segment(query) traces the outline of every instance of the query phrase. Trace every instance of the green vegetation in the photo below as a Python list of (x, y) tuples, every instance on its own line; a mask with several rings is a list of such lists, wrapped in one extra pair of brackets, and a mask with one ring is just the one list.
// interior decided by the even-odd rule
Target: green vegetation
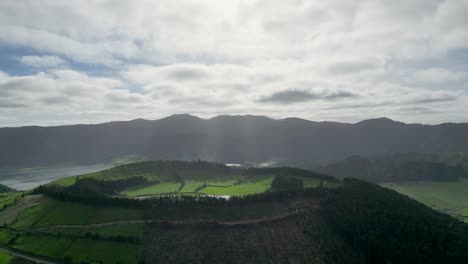
[(83, 262), (92, 263), (138, 263), (138, 246), (134, 244), (110, 241), (76, 238), (72, 238), (64, 236), (52, 236), (44, 235), (30, 234), (28, 235), (24, 235), (17, 239), (13, 245), (14, 248), (27, 252), (57, 259), (64, 259), (68, 256), (74, 262), (79, 263)]
[(315, 187), (329, 183), (332, 187), (337, 180), (331, 177), (300, 169), (283, 167), (275, 168), (255, 168), (245, 169), (228, 167), (223, 164), (198, 161), (189, 162), (175, 161), (147, 161), (123, 165), (107, 170), (63, 179), (49, 184), (46, 188), (61, 188), (73, 193), (80, 195), (85, 193), (97, 195), (124, 195), (129, 197), (168, 194), (193, 195), (201, 194), (214, 195), (226, 195), (235, 196), (261, 193), (270, 190), (273, 177), (279, 175), (294, 177), (303, 181), (305, 187)]
[(448, 182), (401, 182), (384, 184), (383, 186), (393, 189), (427, 205), (437, 209), (450, 209), (459, 207), (468, 206), (468, 180), (463, 180)]
[(23, 192), (16, 192), (12, 193), (4, 194), (0, 197), (0, 210), (3, 209), (12, 204), (23, 196)]
[(7, 253), (0, 251), (0, 263), (2, 264), (6, 264), (10, 263), (10, 262), (13, 258), (13, 256)]
[(264, 177), (257, 177), (253, 179), (249, 179), (239, 184), (226, 187), (207, 186), (198, 192), (209, 195), (222, 195), (239, 196), (253, 194), (262, 193), (267, 191), (271, 188), (271, 184), (274, 176), (266, 176)]
[(89, 227), (85, 226), (81, 227), (53, 227), (46, 229), (40, 230), (40, 232), (48, 233), (53, 234), (59, 234), (71, 236), (85, 237), (88, 233), (89, 234), (97, 235), (102, 238), (115, 238), (120, 236), (123, 237), (129, 237), (138, 239), (142, 239), (144, 234), (145, 224), (137, 223), (125, 223), (127, 224), (110, 225), (106, 226), (94, 227), (93, 226)]
[(67, 187), (72, 185), (76, 183), (77, 176), (71, 176), (71, 177), (67, 177), (59, 179), (53, 182), (48, 184), (50, 186), (54, 186)]
[(15, 190), (9, 187), (2, 184), (0, 184), (0, 194), (5, 193), (12, 192), (16, 191)]
[(93, 206), (76, 203), (60, 201), (50, 199), (39, 205), (25, 209), (19, 214), (17, 220), (11, 225), (15, 228), (24, 230), (33, 227), (44, 227), (56, 225), (82, 225), (115, 221), (142, 219), (144, 213), (138, 209), (125, 208), (107, 207), (101, 207), (97, 208)]
[(0, 230), (0, 245), (3, 245), (8, 243), (15, 235), (12, 233), (6, 230)]
[(182, 193), (194, 193), (198, 190), (202, 188), (205, 183), (204, 181), (194, 180), (185, 180), (184, 183), (183, 188), (179, 191)]
[(122, 195), (125, 195), (130, 197), (141, 196), (160, 194), (171, 193), (176, 193), (178, 192), (181, 185), (181, 183), (179, 182), (167, 182), (163, 183), (160, 183), (145, 187), (141, 188), (138, 188), (138, 187), (125, 190), (125, 191), (121, 192)]
[(464, 221), (468, 221), (466, 208), (468, 207), (468, 197), (467, 193), (468, 187), (468, 180), (466, 179), (449, 182), (435, 182), (431, 181), (417, 182), (403, 182), (382, 184), (387, 187), (429, 206), (437, 210), (447, 213)]
[(294, 177), (281, 175), (276, 175), (278, 176), (275, 176), (271, 184), (271, 188), (274, 190), (291, 190), (302, 189), (304, 188), (304, 184), (302, 180), (298, 178)]
[(468, 258), (468, 225), (461, 222), (447, 215), (439, 213), (424, 205), (392, 190), (356, 179), (344, 179), (344, 187), (331, 192), (322, 204), (322, 210), (327, 220), (335, 230), (365, 255), (368, 263), (465, 263)]
[(466, 221), (468, 221), (466, 217), (468, 214), (464, 210), (468, 205), (468, 197), (466, 194), (466, 190), (468, 190), (468, 180), (460, 180), (453, 182), (410, 182), (385, 184), (384, 186), (390, 188), (410, 197), (435, 209), (442, 211)]
[[(130, 199), (103, 195), (95, 196), (85, 192), (69, 192), (69, 188), (37, 188), (43, 191), (42, 195), (28, 195), (0, 213), (0, 219), (7, 213), (12, 222), (0, 230), (0, 242), (20, 251), (52, 258), (58, 262), (89, 263), (209, 263), (415, 263), (419, 260), (430, 263), (464, 263), (468, 256), (468, 225), (431, 209), (392, 190), (359, 180), (347, 179), (343, 183), (323, 177), (303, 174), (309, 173), (281, 168), (277, 171), (271, 168), (267, 170), (254, 170), (221, 178), (184, 178), (188, 190), (202, 194), (216, 191), (218, 195), (233, 194), (229, 200), (203, 196), (157, 196), (150, 199)], [(180, 182), (167, 181), (135, 190), (127, 189), (127, 193), (139, 191), (152, 192), (171, 188), (179, 190)], [(134, 223), (125, 221), (139, 219), (156, 221)], [(468, 208), (463, 206), (459, 212), (466, 213)], [(311, 186), (320, 188), (295, 188), (301, 186)]]
[(0, 225), (6, 224), (10, 224), (15, 221), (20, 213), (27, 208), (33, 207), (38, 205), (41, 204), (47, 200), (47, 198), (46, 198), (41, 195), (26, 195), (24, 198), (20, 199), (11, 206), (9, 206), (0, 212)]

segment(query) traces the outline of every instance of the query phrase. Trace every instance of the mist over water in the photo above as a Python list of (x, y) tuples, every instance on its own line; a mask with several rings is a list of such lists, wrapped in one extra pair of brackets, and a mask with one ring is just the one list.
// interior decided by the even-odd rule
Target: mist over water
[(53, 167), (41, 167), (17, 169), (0, 169), (0, 183), (12, 188), (19, 190), (25, 190), (34, 188), (41, 185), (46, 184), (55, 180), (66, 177), (90, 173), (106, 169), (111, 168), (112, 164), (99, 164), (97, 165), (69, 166)]

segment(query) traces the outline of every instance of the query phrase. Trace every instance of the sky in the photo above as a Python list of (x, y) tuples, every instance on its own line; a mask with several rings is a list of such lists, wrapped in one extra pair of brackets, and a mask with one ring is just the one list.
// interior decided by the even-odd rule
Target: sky
[(111, 1), (1, 0), (0, 5), (0, 126), (85, 124), (138, 118), (157, 119), (174, 114), (187, 113), (205, 118), (221, 115), (265, 115), (273, 118), (296, 117), (318, 121), (328, 120), (354, 123), (364, 119), (385, 117), (409, 123), (437, 124), (447, 122), (468, 122), (468, 0), (408, 0), (402, 1), (366, 0), (326, 0), (322, 1), (280, 0), (205, 0)]

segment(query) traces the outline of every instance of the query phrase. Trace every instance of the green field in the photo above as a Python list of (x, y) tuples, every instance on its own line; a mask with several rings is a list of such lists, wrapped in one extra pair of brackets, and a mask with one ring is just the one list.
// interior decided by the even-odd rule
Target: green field
[(10, 255), (10, 254), (3, 252), (0, 251), (0, 264), (7, 264), (12, 260), (13, 256)]
[(40, 205), (24, 209), (18, 216), (16, 221), (11, 225), (15, 228), (24, 230), (33, 227), (42, 227), (58, 225), (82, 225), (115, 221), (131, 220), (140, 219), (143, 217), (143, 212), (137, 209), (133, 209), (109, 207), (95, 207), (82, 204), (52, 200), (48, 200)]
[[(457, 216), (463, 216), (468, 217), (468, 180), (464, 179), (464, 180), (445, 182), (434, 182), (430, 181), (416, 182), (408, 182), (388, 183), (384, 184), (385, 187), (390, 188), (398, 192), (406, 195), (435, 209), (447, 212), (450, 214)], [(464, 221), (468, 220), (465, 217)]]
[(138, 245), (118, 242), (76, 238), (72, 238), (64, 236), (59, 237), (55, 236), (37, 235), (31, 234), (29, 235), (24, 235), (17, 239), (13, 247), (16, 249), (35, 254), (49, 257), (57, 259), (62, 259), (67, 256), (71, 257), (74, 263), (80, 263), (84, 262), (89, 263), (138, 263)]
[(24, 192), (16, 192), (12, 193), (4, 194), (0, 197), (0, 209), (1, 209), (6, 206), (8, 206), (15, 202), (16, 200), (20, 199), (23, 193)]
[(151, 195), (169, 193), (174, 193), (178, 192), (179, 189), (181, 184), (180, 182), (164, 182), (166, 183), (161, 183), (152, 185), (147, 187), (139, 188), (132, 188), (131, 190), (127, 190), (120, 193), (123, 195), (129, 196), (131, 197), (140, 196)]
[(51, 186), (55, 186), (54, 185), (58, 186), (65, 187), (73, 185), (76, 181), (76, 176), (72, 176), (70, 177), (62, 178), (52, 182), (47, 185)]
[[(243, 180), (239, 177), (234, 177), (230, 179), (219, 179), (197, 180), (185, 180), (183, 188), (178, 192), (180, 185), (178, 182), (169, 182), (161, 183), (141, 188), (134, 188), (121, 192), (121, 194), (132, 197), (150, 195), (157, 195), (167, 193), (178, 193), (184, 195), (206, 194), (207, 195), (221, 195), (240, 196), (265, 192), (271, 188), (271, 183), (274, 177), (271, 175), (266, 175), (262, 176), (256, 176)], [(325, 187), (334, 187), (334, 183), (327, 182), (316, 178), (304, 177), (299, 177), (304, 183), (304, 188), (311, 188), (319, 186), (322, 181)]]
[(181, 191), (179, 192), (184, 193), (194, 193), (196, 190), (198, 188), (205, 184), (206, 181), (198, 180), (185, 180), (184, 185)]
[(200, 190), (199, 192), (204, 194), (211, 195), (227, 195), (236, 196), (252, 194), (259, 193), (263, 193), (271, 188), (271, 183), (274, 177), (272, 176), (262, 176), (260, 177), (255, 177), (255, 179), (251, 179), (241, 183), (241, 184), (229, 186), (230, 187), (218, 187), (208, 186)]
[(130, 237), (140, 239), (142, 239), (144, 234), (145, 224), (137, 223), (127, 223), (129, 224), (113, 225), (98, 227), (75, 227), (71, 228), (57, 227), (43, 230), (39, 231), (41, 232), (53, 234), (60, 234), (74, 236), (85, 236), (86, 233), (98, 234), (101, 238), (110, 238), (118, 236)]
[(4, 230), (0, 230), (0, 245), (3, 245), (9, 242), (11, 238), (13, 238), (15, 235), (12, 233), (8, 231)]

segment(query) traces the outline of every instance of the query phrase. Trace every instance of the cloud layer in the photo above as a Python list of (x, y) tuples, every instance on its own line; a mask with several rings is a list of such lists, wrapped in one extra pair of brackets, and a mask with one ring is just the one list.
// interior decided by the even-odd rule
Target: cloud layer
[(209, 0), (195, 1), (93, 1), (85, 4), (77, 0), (63, 2), (48, 0), (39, 2), (6, 0), (0, 2), (0, 46), (7, 47), (11, 53), (0, 53), (1, 59), (10, 64), (0, 64), (0, 126), (35, 124), (45, 125), (100, 122), (110, 120), (140, 118), (156, 118), (175, 113), (190, 113), (206, 117), (222, 114), (256, 114), (277, 117), (295, 116), (316, 120), (356, 121), (377, 116), (384, 116), (408, 122), (438, 123), (446, 121), (465, 122), (468, 102), (468, 3), (462, 0), (440, 1), (432, 0), (384, 1), (350, 0), (306, 1), (252, 0), (230, 1)]

